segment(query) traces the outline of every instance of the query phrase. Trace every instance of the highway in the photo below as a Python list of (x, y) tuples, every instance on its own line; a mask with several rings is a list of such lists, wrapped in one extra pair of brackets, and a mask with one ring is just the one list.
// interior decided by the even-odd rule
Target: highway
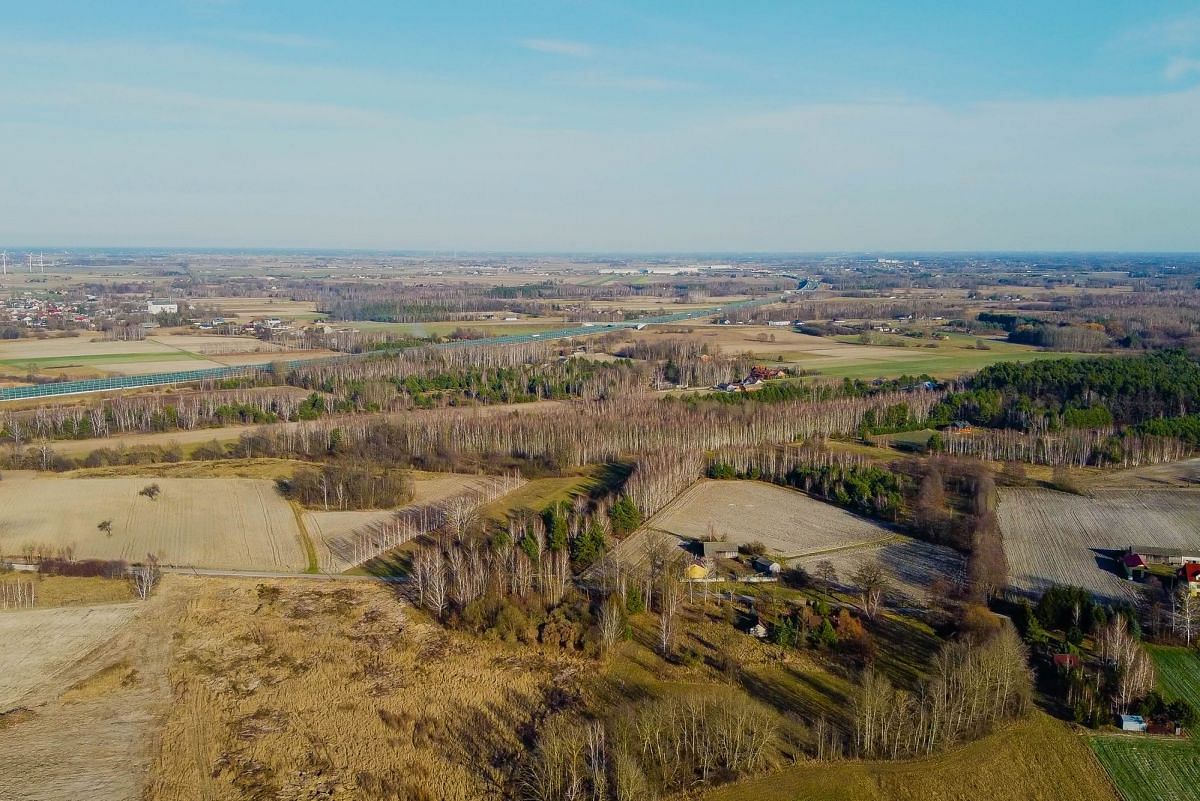
[[(218, 380), (248, 376), (260, 371), (270, 370), (273, 362), (185, 371), (111, 377), (2, 388), (0, 392), (0, 402), (147, 387), (191, 383), (207, 380)], [(700, 309), (619, 322), (582, 325), (530, 334), (508, 335), (481, 339), (446, 342), (423, 346), (438, 349), (447, 349), (524, 343), (596, 335), (620, 328), (640, 328), (646, 325), (679, 323), (743, 308), (779, 302), (782, 296), (774, 295)], [(318, 359), (284, 361), (288, 368), (294, 369), (353, 361), (386, 355), (389, 351), (372, 351), (360, 354), (349, 354)], [(815, 289), (816, 282), (808, 279), (800, 292)]]

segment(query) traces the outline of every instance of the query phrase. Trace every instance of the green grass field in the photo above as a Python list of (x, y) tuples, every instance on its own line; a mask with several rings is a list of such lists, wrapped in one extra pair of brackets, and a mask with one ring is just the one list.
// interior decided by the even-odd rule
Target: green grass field
[[(1087, 354), (1040, 351), (1026, 346), (988, 340), (986, 351), (975, 348), (975, 338), (952, 338), (946, 341), (936, 341), (936, 347), (913, 346), (888, 348), (889, 354), (886, 358), (865, 357), (854, 362), (823, 367), (816, 359), (806, 359), (802, 365), (805, 369), (827, 376), (867, 379), (926, 374), (939, 378), (953, 377), (1000, 362), (1071, 358), (1078, 358)], [(856, 337), (836, 337), (840, 341), (856, 344)], [(922, 344), (923, 340), (910, 340)]]
[(1089, 738), (1089, 745), (1105, 768), (1125, 801), (1194, 801), (1200, 797), (1200, 747), (1194, 741), (1183, 739), (1177, 740), (1139, 735), (1099, 735)]
[(1064, 724), (1040, 712), (1035, 712), (976, 742), (930, 758), (892, 762), (861, 762), (801, 763), (764, 776), (721, 787), (701, 796), (706, 801), (911, 801), (1113, 801), (1117, 797), (1084, 743)]
[(165, 352), (100, 354), (8, 359), (0, 359), (0, 364), (12, 367), (23, 368), (33, 365), (43, 369), (59, 367), (68, 367), (98, 364), (108, 364), (171, 361), (178, 361), (183, 359), (206, 360), (205, 356), (182, 350), (173, 350)]
[(1166, 700), (1184, 699), (1194, 704), (1200, 704), (1200, 654), (1194, 649), (1160, 646), (1147, 646), (1157, 670), (1159, 689)]

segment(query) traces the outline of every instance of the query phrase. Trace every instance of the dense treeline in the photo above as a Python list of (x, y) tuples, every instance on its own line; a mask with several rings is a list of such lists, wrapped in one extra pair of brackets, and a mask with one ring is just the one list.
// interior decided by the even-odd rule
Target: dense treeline
[(1124, 358), (1061, 359), (1024, 362), (1002, 362), (982, 369), (970, 380), (970, 390), (950, 394), (932, 415), (933, 422), (943, 424), (958, 419), (996, 428), (1012, 428), (1027, 431), (1051, 430), (1074, 424), (1087, 427), (1098, 422), (1132, 426), (1155, 418), (1181, 416), (1194, 412), (1200, 395), (1200, 361), (1181, 351), (1168, 351)]
[(502, 470), (510, 461), (522, 462), (528, 467), (553, 470), (621, 460), (624, 455), (667, 449), (682, 453), (800, 440), (856, 431), (866, 411), (887, 408), (903, 397), (915, 417), (920, 418), (939, 400), (940, 393), (923, 391), (826, 402), (765, 404), (743, 406), (667, 404), (644, 398), (578, 404), (544, 411), (540, 414), (486, 417), (452, 410), (384, 419), (360, 417), (315, 421), (290, 427), (266, 426), (243, 435), (235, 454), (325, 459), (332, 451), (433, 469), (457, 469), (492, 466)]
[(290, 478), (277, 480), (277, 486), (285, 496), (307, 506), (341, 510), (390, 508), (409, 503), (414, 497), (413, 485), (410, 476), (400, 471), (381, 470), (361, 461), (343, 460), (318, 467), (297, 469)]
[(1154, 436), (1151, 432), (1160, 430), (1171, 432), (1175, 430), (1170, 420), (1148, 422), (1133, 429), (1118, 430), (1108, 427), (1093, 429), (1068, 429), (1063, 431), (1027, 433), (1011, 429), (993, 430), (979, 430), (969, 433), (942, 432), (938, 435), (937, 450), (949, 455), (1054, 466), (1090, 466), (1124, 468), (1178, 461), (1189, 454), (1189, 441), (1185, 423), (1175, 432), (1167, 436)]

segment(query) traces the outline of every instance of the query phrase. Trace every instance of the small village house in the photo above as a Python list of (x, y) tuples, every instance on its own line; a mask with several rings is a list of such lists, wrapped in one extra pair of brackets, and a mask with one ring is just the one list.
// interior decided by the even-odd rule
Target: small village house
[(1180, 585), (1186, 587), (1190, 595), (1200, 595), (1200, 563), (1189, 563), (1182, 566), (1179, 570), (1177, 574)]

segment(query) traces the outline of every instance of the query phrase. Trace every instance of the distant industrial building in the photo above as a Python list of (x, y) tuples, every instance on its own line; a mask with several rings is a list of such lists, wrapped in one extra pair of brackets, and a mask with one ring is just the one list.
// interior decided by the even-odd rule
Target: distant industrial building
[(152, 314), (168, 313), (173, 314), (178, 313), (178, 303), (165, 299), (150, 299), (147, 304), (147, 313)]

